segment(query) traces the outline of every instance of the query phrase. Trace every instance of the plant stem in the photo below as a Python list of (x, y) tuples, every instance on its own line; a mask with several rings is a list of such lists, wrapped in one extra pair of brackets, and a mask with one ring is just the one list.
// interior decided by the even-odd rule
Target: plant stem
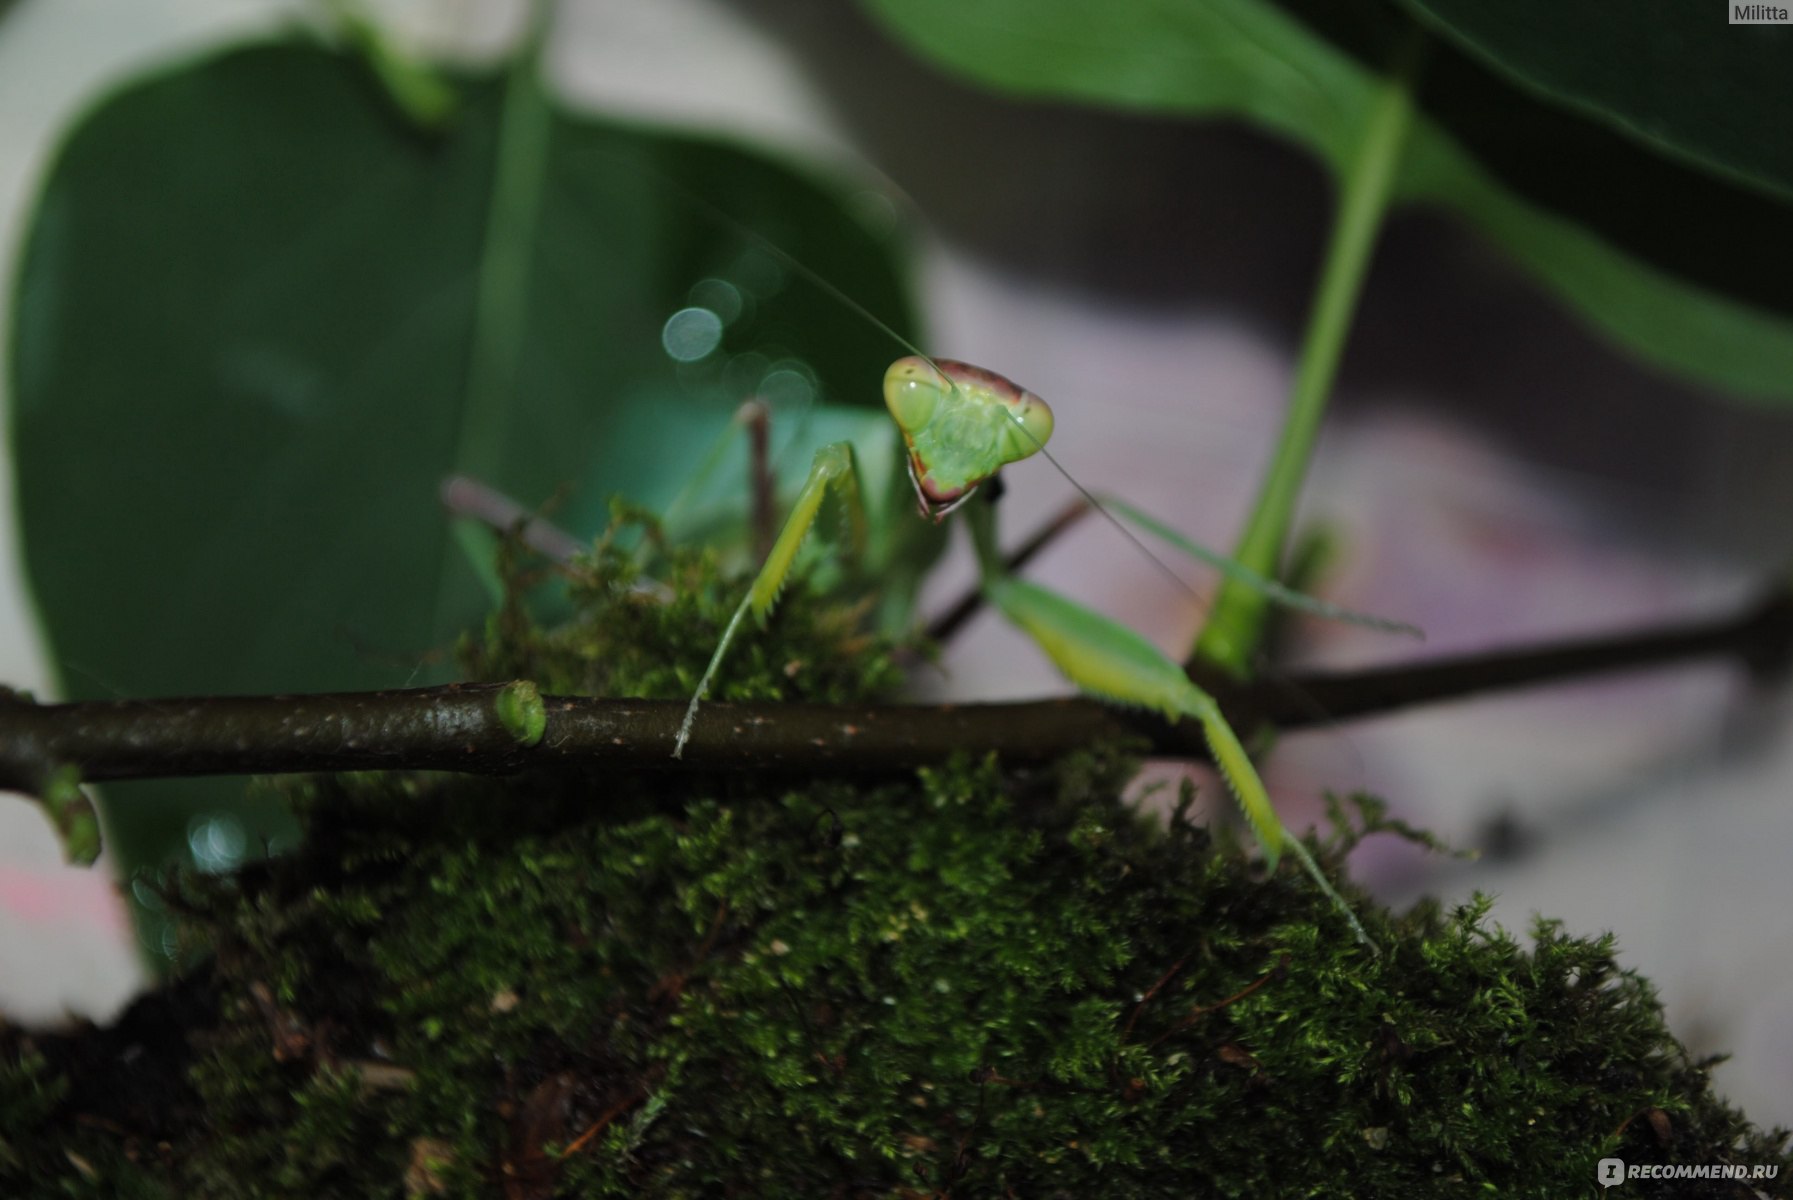
[(502, 457), (505, 412), (516, 385), (516, 373), (529, 317), (528, 292), (551, 128), (551, 111), (541, 76), (541, 58), (550, 5), (537, 3), (534, 8), (530, 30), (511, 67), (505, 93), (494, 168), (494, 177), (479, 267), (468, 381), (456, 458), (457, 468), (477, 478), (495, 479)]
[[(1167, 723), (1154, 715), (1118, 710), (1087, 698), (947, 706), (767, 704), (706, 705), (682, 761), (670, 757), (685, 702), (535, 696), (528, 685), (513, 682), (350, 694), (103, 701), (40, 705), (14, 695), (0, 701), (0, 787), (33, 790), (58, 768), (71, 768), (87, 781), (207, 775), (358, 770), (450, 770), (479, 773), (596, 767), (861, 773), (912, 769), (969, 750), (995, 752), (1011, 763), (1043, 762), (1095, 743), (1131, 740), (1156, 756), (1201, 759), (1208, 753), (1197, 722)], [(1285, 682), (1214, 680), (1211, 688), (1229, 721), (1244, 733), (1266, 723), (1285, 730), (1383, 713), (1416, 704), (1598, 672), (1634, 669), (1711, 656), (1731, 657), (1763, 676), (1784, 672), (1793, 654), (1793, 594), (1783, 590), (1731, 617), (1513, 651), (1362, 672), (1298, 676)], [(537, 724), (508, 718), (501, 702), (508, 692), (542, 714)]]
[[(1284, 427), (1276, 451), (1233, 557), (1258, 575), (1276, 578), (1302, 484), (1411, 125), (1413, 79), (1417, 73), (1423, 36), (1416, 29), (1369, 111), (1356, 157), (1345, 167), (1336, 217), (1311, 309)], [(1245, 679), (1261, 639), (1268, 606), (1264, 596), (1246, 586), (1229, 580), (1223, 583), (1192, 653), (1193, 661), (1234, 677)]]
[[(459, 474), (494, 482), (503, 477), (506, 412), (517, 385), (517, 373), (530, 314), (528, 296), (553, 115), (541, 76), (542, 49), (553, 6), (543, 0), (532, 3), (529, 28), (509, 70), (495, 155), (494, 175), (478, 271), (466, 391), (461, 400), (461, 413), (452, 466)], [(452, 540), (445, 544), (442, 569), (445, 580), (455, 568), (456, 549)], [(437, 614), (437, 629), (457, 629), (460, 617), (442, 607)], [(439, 605), (449, 605), (455, 589), (438, 586)]]

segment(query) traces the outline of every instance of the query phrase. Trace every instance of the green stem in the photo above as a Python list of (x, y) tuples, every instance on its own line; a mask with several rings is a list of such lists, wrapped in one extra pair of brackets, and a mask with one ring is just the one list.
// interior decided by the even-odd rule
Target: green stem
[(551, 110), (540, 74), (541, 47), (551, 5), (538, 4), (533, 17), (534, 24), (509, 73), (494, 164), (494, 177), (479, 269), (467, 385), (455, 462), (459, 470), (476, 478), (492, 479), (502, 464), (507, 412), (514, 387), (528, 320), (528, 292), (551, 131)]
[[(551, 3), (538, 2), (509, 74), (493, 166), (492, 188), (479, 266), (466, 385), (453, 461), (457, 473), (487, 482), (500, 480), (505, 459), (506, 411), (514, 393), (528, 319), (528, 293), (552, 124), (552, 112), (541, 76), (542, 48), (552, 9)], [(451, 611), (455, 589), (440, 586), (436, 629), (458, 629), (464, 614)], [(457, 552), (451, 540), (444, 548), (443, 579), (450, 578)]]
[[(1356, 157), (1346, 165), (1336, 218), (1313, 303), (1281, 440), (1233, 557), (1254, 572), (1275, 579), (1311, 454), (1402, 155), (1412, 118), (1412, 81), (1417, 72), (1422, 35), (1416, 31), (1370, 108)], [(1247, 677), (1262, 636), (1268, 606), (1264, 595), (1231, 579), (1221, 586), (1214, 606), (1192, 653), (1195, 660), (1239, 678)]]

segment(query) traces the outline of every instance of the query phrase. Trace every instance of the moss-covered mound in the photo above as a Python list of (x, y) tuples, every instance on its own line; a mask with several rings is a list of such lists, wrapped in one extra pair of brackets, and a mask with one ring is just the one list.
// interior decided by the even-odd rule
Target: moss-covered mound
[[(1610, 939), (1580, 940), (1543, 921), (1529, 949), (1486, 923), (1483, 907), (1392, 916), (1356, 899), (1382, 956), (1355, 944), (1328, 903), (1291, 865), (1266, 880), (1236, 845), (1181, 821), (1148, 821), (1120, 798), (1125, 762), (1083, 757), (1027, 774), (969, 756), (956, 767), (892, 779), (824, 782), (666, 773), (567, 775), (498, 781), (438, 776), (343, 777), (293, 785), (310, 833), (300, 853), (224, 878), (188, 879), (171, 890), (202, 963), (111, 1030), (45, 1039), (0, 1030), (0, 1194), (114, 1197), (701, 1196), (1589, 1196), (1601, 1157), (1645, 1163), (1789, 1166), (1785, 1134), (1761, 1135), (1711, 1094), (1706, 1073), (1667, 1032), (1648, 983), (1615, 967)], [(513, 611), (483, 655), (547, 672), (555, 645), (599, 663), (603, 629), (662, 616), (625, 572), (612, 574), (576, 633), (545, 638)], [(1752, 1195), (1743, 1182), (1626, 1182), (1622, 1195)], [(770, 640), (755, 656), (772, 679), (826, 651), (826, 637), (798, 652)], [(700, 665), (708, 631), (684, 639)], [(1360, 829), (1378, 816), (1366, 801), (1353, 816)], [(727, 588), (702, 621), (727, 613)], [(1334, 862), (1350, 838), (1318, 851)]]
[(761, 792), (694, 783), (661, 812), (653, 780), (497, 786), (450, 780), (337, 780), (312, 788), (313, 837), (304, 855), (189, 895), (216, 952), (184, 1054), (140, 1029), (112, 1042), (113, 1057), (77, 1052), (80, 1041), (9, 1040), (0, 1171), (8, 1195), (327, 1196), (415, 1195), (1166, 1196), (1588, 1194), (1597, 1161), (1786, 1163), (1784, 1141), (1752, 1133), (1667, 1033), (1647, 983), (1614, 968), (1609, 940), (1579, 941), (1544, 923), (1529, 953), (1470, 910), (1367, 917), (1386, 953), (1369, 957), (1298, 874), (1259, 880), (1239, 854), (1178, 821), (1166, 833), (1119, 804), (1106, 771), (1015, 779), (983, 764), (874, 788), (835, 784)]

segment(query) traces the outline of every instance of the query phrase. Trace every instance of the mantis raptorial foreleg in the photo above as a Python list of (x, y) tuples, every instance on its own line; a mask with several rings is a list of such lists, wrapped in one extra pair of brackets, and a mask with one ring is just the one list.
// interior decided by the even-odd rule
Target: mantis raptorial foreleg
[(813, 459), (808, 476), (766, 560), (748, 592), (731, 617), (690, 702), (677, 733), (673, 757), (681, 757), (699, 709), (720, 664), (749, 611), (762, 626), (773, 609), (799, 551), (832, 489), (847, 515), (849, 553), (856, 555), (862, 551), (866, 540), (866, 522), (852, 449), (848, 443), (840, 442), (822, 447)]

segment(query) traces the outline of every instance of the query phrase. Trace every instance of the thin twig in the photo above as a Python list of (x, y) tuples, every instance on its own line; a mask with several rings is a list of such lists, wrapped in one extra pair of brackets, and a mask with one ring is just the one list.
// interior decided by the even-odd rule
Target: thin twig
[[(15, 695), (0, 704), (0, 787), (34, 791), (58, 767), (72, 768), (86, 781), (226, 774), (425, 769), (488, 773), (607, 765), (631, 768), (878, 772), (908, 769), (966, 751), (992, 751), (1015, 764), (1051, 760), (1079, 746), (1130, 739), (1154, 756), (1195, 759), (1208, 754), (1196, 722), (1168, 723), (1155, 715), (1118, 709), (1081, 697), (998, 704), (936, 705), (713, 704), (704, 706), (682, 761), (670, 756), (685, 702), (543, 696), (540, 739), (525, 736), (498, 700), (516, 684), (479, 684), (365, 693), (36, 703)], [(1793, 596), (1778, 594), (1729, 619), (1678, 624), (1622, 635), (1368, 671), (1298, 675), (1285, 681), (1208, 681), (1229, 721), (1244, 734), (1264, 723), (1287, 731), (1505, 688), (1707, 657), (1733, 657), (1761, 676), (1779, 674), (1793, 657)]]
[(1290, 958), (1285, 953), (1279, 961), (1261, 976), (1235, 993), (1215, 1003), (1207, 1005), (1192, 1005), (1188, 1012), (1147, 1045), (1148, 1050), (1153, 1049), (1169, 1038), (1189, 1027), (1208, 1014), (1219, 1011), (1248, 997), (1273, 981), (1286, 976)]
[(747, 430), (750, 452), (751, 506), (754, 555), (756, 561), (763, 561), (770, 553), (777, 535), (776, 481), (771, 460), (770, 445), (770, 409), (763, 401), (753, 398), (744, 403), (737, 416)]
[(439, 492), (440, 502), (449, 513), (479, 521), (501, 535), (518, 529), (521, 542), (531, 550), (553, 562), (564, 564), (571, 562), (574, 557), (588, 550), (589, 546), (510, 497), (468, 476), (456, 475), (443, 480)]
[(1669, 624), (1620, 634), (1578, 639), (1392, 667), (1338, 673), (1310, 672), (1279, 679), (1260, 678), (1242, 686), (1217, 683), (1209, 689), (1227, 695), (1223, 706), (1230, 721), (1243, 730), (1262, 724), (1291, 729), (1386, 713), (1417, 705), (1599, 673), (1643, 669), (1708, 657), (1733, 657), (1761, 681), (1782, 678), (1793, 661), (1793, 592), (1775, 591), (1731, 617)]
[(646, 1092), (639, 1089), (628, 1094), (614, 1103), (567, 1147), (563, 1153), (563, 1157), (569, 1157), (580, 1152), (600, 1133), (624, 1112), (645, 1098)]

